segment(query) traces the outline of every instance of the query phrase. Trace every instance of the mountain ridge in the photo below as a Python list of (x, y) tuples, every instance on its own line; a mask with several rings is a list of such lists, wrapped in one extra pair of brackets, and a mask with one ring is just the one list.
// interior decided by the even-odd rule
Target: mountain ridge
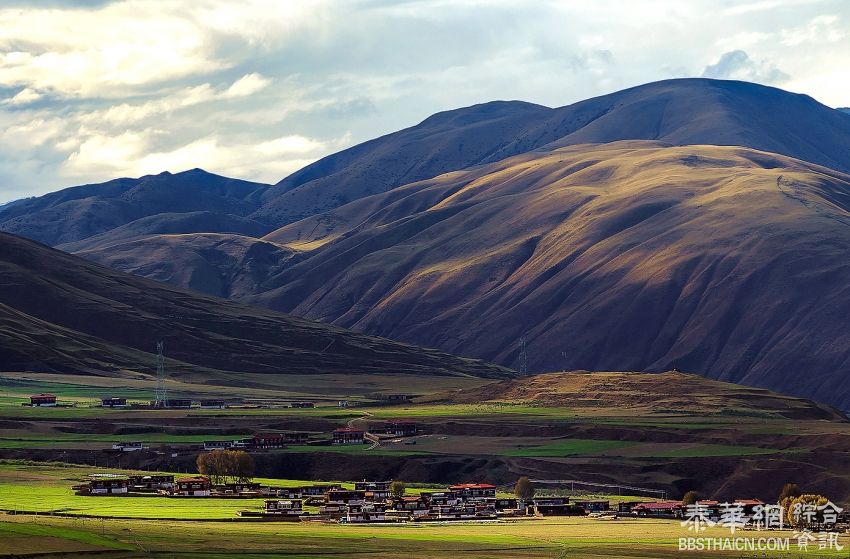
[(198, 294), (115, 271), (23, 238), (0, 232), (0, 328), (5, 333), (0, 348), (0, 366), (5, 370), (55, 371), (95, 374), (118, 374), (121, 370), (150, 371), (156, 341), (164, 340), (168, 345), (170, 364), (180, 374), (220, 375), (244, 372), (274, 374), (374, 373), (503, 376), (512, 374), (509, 370), (478, 361), (458, 358), (440, 352), (373, 337), (287, 315)]

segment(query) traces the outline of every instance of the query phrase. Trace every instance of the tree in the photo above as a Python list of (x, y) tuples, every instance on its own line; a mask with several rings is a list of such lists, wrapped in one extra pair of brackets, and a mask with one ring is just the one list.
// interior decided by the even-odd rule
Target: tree
[(223, 450), (216, 450), (200, 454), (196, 461), (199, 473), (209, 477), (214, 486), (226, 483), (231, 479), (241, 482), (246, 482), (253, 478), (255, 470), (255, 465), (252, 456), (245, 451)]
[(787, 525), (800, 530), (811, 528), (822, 521), (822, 517), (817, 507), (825, 505), (829, 500), (825, 497), (820, 495), (810, 494), (805, 494), (794, 497), (790, 496), (781, 501), (780, 505), (785, 513)]
[(535, 493), (535, 488), (527, 476), (522, 476), (517, 481), (514, 490), (515, 496), (522, 501), (527, 501), (533, 498)]
[(786, 499), (790, 497), (800, 497), (803, 493), (800, 487), (795, 483), (785, 483), (782, 488), (778, 501), (780, 503)]
[(682, 505), (685, 506), (693, 505), (694, 504), (701, 499), (700, 494), (696, 491), (693, 490), (686, 492), (682, 499)]
[(399, 498), (403, 497), (406, 491), (406, 486), (404, 482), (396, 480), (391, 483), (390, 487), (390, 491), (391, 495), (395, 498)]
[(232, 454), (233, 466), (234, 466), (232, 474), (239, 482), (248, 482), (254, 477), (255, 469), (255, 464), (251, 455), (244, 451), (230, 451)]

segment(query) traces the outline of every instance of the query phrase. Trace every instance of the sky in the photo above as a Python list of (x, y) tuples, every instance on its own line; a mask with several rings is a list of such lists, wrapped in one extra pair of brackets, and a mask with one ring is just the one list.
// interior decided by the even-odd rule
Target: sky
[(273, 183), (318, 158), (377, 136), (414, 125), (435, 112), (498, 99), (518, 99), (554, 107), (652, 81), (683, 76), (749, 80), (807, 94), (832, 107), (850, 106), (850, 2), (839, 0), (694, 0), (682, 1), (358, 0), (92, 0), (1, 0), (0, 5), (0, 203), (75, 185), (198, 167), (227, 176)]

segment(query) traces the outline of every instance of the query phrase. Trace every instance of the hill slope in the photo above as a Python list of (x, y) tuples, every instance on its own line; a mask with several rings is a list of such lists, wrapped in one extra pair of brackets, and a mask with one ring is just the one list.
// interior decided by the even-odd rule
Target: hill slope
[(271, 242), (315, 247), (297, 263), (266, 283), (277, 287), (248, 300), (270, 307), (380, 335), (518, 367), (518, 339), (527, 339), (529, 370), (665, 370), (673, 367), (719, 379), (768, 388), (850, 407), (850, 388), (844, 379), (850, 363), (850, 330), (845, 319), (850, 309), (850, 177), (797, 160), (743, 148), (703, 146), (665, 147), (653, 142), (624, 142), (594, 146), (577, 146), (521, 155), (501, 162), (408, 185), (290, 225), (266, 237)]
[(457, 403), (505, 403), (576, 409), (601, 415), (606, 414), (643, 416), (680, 414), (718, 416), (771, 416), (791, 419), (808, 420), (826, 419), (843, 422), (844, 417), (828, 406), (766, 390), (710, 380), (695, 375), (672, 371), (658, 373), (598, 372), (566, 372), (550, 373), (501, 381), (475, 388), (419, 399), (428, 401), (441, 400)]
[(430, 375), (507, 375), (509, 371), (484, 363), (369, 336), (220, 299), (198, 295), (102, 267), (18, 237), (0, 233), (0, 355), (2, 370), (34, 370), (114, 373), (120, 369), (151, 371), (156, 340), (166, 341), (171, 368), (181, 374), (200, 373), (205, 375), (226, 372), (279, 373), (361, 373), (384, 372)]
[(752, 83), (704, 79), (676, 79), (647, 84), (555, 109), (518, 102), (494, 102), (436, 114), (419, 124), (329, 156), (289, 176), (263, 194), (263, 206), (253, 215), (260, 221), (281, 225), (394, 187), (478, 164), (493, 162), (555, 142), (559, 146), (627, 140), (655, 140), (676, 145), (699, 144), (744, 146), (786, 155), (850, 172), (850, 116), (816, 102), (810, 97)]
[[(218, 219), (208, 219), (204, 229), (219, 232), (232, 230), (234, 220), (243, 223), (235, 228), (243, 232), (259, 232), (265, 228), (259, 224), (249, 225), (249, 219), (238, 220), (236, 216), (243, 218), (257, 209), (259, 198), (267, 185), (222, 177), (196, 169), (176, 174), (166, 173), (133, 179), (123, 178), (104, 183), (73, 187), (39, 197), (22, 200), (0, 210), (0, 230), (19, 235), (51, 245), (70, 243), (109, 231), (140, 219), (161, 214), (175, 214), (191, 212), (207, 212), (220, 215)], [(163, 228), (169, 225), (148, 224), (148, 227)], [(197, 218), (189, 227), (195, 228), (200, 224)]]

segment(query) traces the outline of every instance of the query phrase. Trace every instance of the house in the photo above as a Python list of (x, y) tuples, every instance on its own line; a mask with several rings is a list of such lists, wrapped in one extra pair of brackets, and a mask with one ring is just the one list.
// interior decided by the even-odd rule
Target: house
[(234, 448), (235, 441), (204, 441), (203, 446), (204, 451), (222, 450), (226, 450)]
[(632, 507), (631, 512), (635, 515), (643, 517), (670, 518), (682, 518), (683, 504), (678, 501), (663, 501), (657, 502), (640, 503)]
[(123, 452), (130, 452), (143, 450), (146, 448), (142, 442), (121, 442), (112, 444), (112, 450), (117, 450)]
[(355, 482), (354, 490), (369, 492), (368, 493), (372, 500), (381, 500), (389, 498), (391, 494), (390, 488), (392, 484), (392, 481), (364, 481), (360, 482)]
[(298, 499), (293, 499), (291, 500), (265, 500), (263, 513), (267, 514), (289, 516), (299, 516), (303, 514), (302, 501)]
[(755, 507), (759, 506), (763, 507), (765, 504), (764, 502), (758, 499), (736, 499), (733, 504), (742, 506), (746, 516), (752, 516), (755, 512)]
[(394, 516), (399, 519), (411, 519), (427, 515), (431, 509), (432, 504), (428, 498), (422, 495), (417, 496), (405, 496), (398, 498), (394, 498), (391, 505), (394, 512)]
[(216, 399), (205, 399), (200, 401), (200, 409), (225, 409), (227, 406), (224, 400)]
[(563, 516), (575, 514), (578, 509), (572, 506), (568, 497), (554, 497), (552, 498), (535, 498), (533, 501), (533, 510), (536, 515), (547, 516)]
[(514, 510), (518, 509), (518, 500), (515, 498), (498, 498), (491, 500), (486, 501), (493, 506), (496, 511)]
[(192, 406), (192, 399), (169, 399), (166, 404), (166, 408), (181, 409), (190, 409)]
[(334, 489), (325, 492), (325, 499), (327, 504), (344, 504), (348, 505), (355, 504), (362, 504), (366, 502), (366, 491), (358, 490)]
[(314, 402), (304, 401), (301, 402), (292, 402), (291, 405), (292, 408), (312, 408), (316, 407)]
[(387, 394), (382, 396), (383, 399), (393, 402), (406, 402), (411, 400), (416, 396), (411, 394)]
[(418, 431), (417, 424), (411, 421), (390, 421), (385, 427), (386, 434), (400, 437), (415, 436)]
[(332, 444), (364, 444), (365, 440), (365, 431), (350, 427), (344, 427), (334, 430), (332, 435), (333, 437)]
[(208, 497), (211, 493), (211, 484), (208, 478), (201, 476), (181, 478), (176, 480), (171, 493), (172, 496), (195, 497)]
[(623, 513), (632, 513), (634, 507), (639, 504), (644, 504), (648, 502), (634, 501), (622, 501), (618, 503), (617, 508), (618, 512)]
[(610, 502), (606, 500), (601, 500), (583, 499), (581, 500), (574, 500), (572, 504), (582, 509), (587, 513), (598, 512), (610, 510)]
[(340, 520), (341, 522), (352, 523), (381, 522), (386, 521), (385, 512), (386, 508), (383, 504), (375, 503), (369, 503), (365, 504), (347, 505), (345, 514)]
[(260, 495), (262, 488), (262, 484), (258, 482), (228, 482), (230, 483), (220, 484), (214, 487), (215, 492), (219, 494), (230, 495), (240, 495), (253, 494)]
[(282, 448), (289, 444), (307, 444), (309, 433), (299, 432), (285, 432), (283, 433), (265, 433), (255, 434), (250, 440), (248, 444), (253, 448), (265, 449), (272, 448)]
[(450, 486), (448, 490), (457, 494), (459, 498), (465, 501), (474, 500), (481, 500), (489, 498), (494, 498), (496, 493), (496, 486), (489, 484), (481, 484), (469, 483), (467, 484), (458, 484)]
[(149, 492), (154, 492), (160, 490), (170, 490), (174, 484), (174, 475), (131, 475), (129, 478), (129, 486), (132, 491)]
[(455, 492), (449, 491), (442, 492), (422, 492), (420, 495), (427, 500), (433, 506), (454, 506), (461, 503), (461, 499)]
[(126, 495), (128, 491), (129, 481), (128, 476), (116, 474), (110, 474), (92, 474), (88, 476), (88, 482), (83, 491), (85, 492), (87, 487), (87, 492), (92, 495)]
[(56, 395), (45, 393), (30, 395), (30, 406), (35, 407), (55, 407), (57, 404), (57, 399)]
[(118, 397), (110, 397), (106, 398), (101, 398), (101, 407), (106, 408), (124, 408), (128, 407), (126, 398)]

